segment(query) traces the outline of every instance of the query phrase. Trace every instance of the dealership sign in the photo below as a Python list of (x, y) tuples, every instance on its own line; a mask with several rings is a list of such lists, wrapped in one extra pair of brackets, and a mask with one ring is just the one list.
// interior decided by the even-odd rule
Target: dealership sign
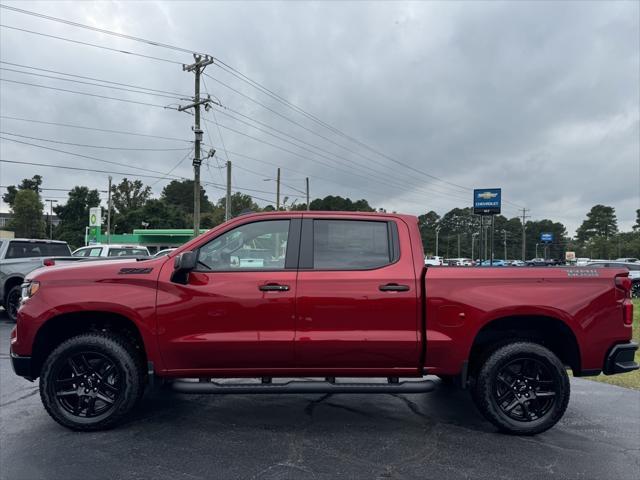
[(474, 189), (473, 204), (473, 214), (488, 215), (499, 214), (501, 211), (501, 188), (492, 188), (490, 189)]
[(553, 241), (553, 233), (541, 233), (540, 238), (541, 242), (545, 242), (549, 243)]

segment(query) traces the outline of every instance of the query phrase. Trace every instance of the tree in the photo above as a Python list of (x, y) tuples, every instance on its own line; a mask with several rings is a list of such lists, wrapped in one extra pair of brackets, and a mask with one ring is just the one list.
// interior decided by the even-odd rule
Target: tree
[(21, 190), (30, 190), (35, 192), (39, 197), (40, 187), (42, 184), (42, 177), (39, 175), (35, 175), (30, 179), (23, 179), (19, 186), (11, 185), (7, 187), (7, 192), (3, 195), (2, 200), (6, 203), (12, 208), (17, 192)]
[(435, 232), (440, 216), (434, 211), (430, 211), (418, 217), (418, 224), (421, 235), (423, 246), (425, 250), (425, 254), (431, 255), (435, 255), (435, 238), (436, 234)]
[(616, 234), (618, 230), (615, 208), (598, 204), (592, 207), (585, 220), (577, 230), (577, 239), (581, 242), (586, 242), (592, 239), (596, 236), (601, 236), (607, 239)]
[(151, 194), (151, 186), (146, 186), (139, 180), (130, 181), (125, 177), (120, 184), (112, 186), (112, 205), (118, 212), (123, 213), (129, 210), (141, 209), (149, 199)]
[[(194, 200), (194, 184), (193, 180), (174, 180), (164, 187), (161, 195), (161, 199), (168, 203), (177, 207), (185, 214), (193, 214)], [(209, 200), (204, 189), (201, 186), (200, 193), (200, 198), (201, 212), (205, 213), (213, 211), (213, 205)]]
[(537, 221), (528, 221), (526, 224), (526, 249), (528, 257), (531, 258), (537, 254), (541, 258), (544, 254), (545, 245), (541, 240), (541, 233), (552, 233), (553, 237), (553, 241), (548, 245), (547, 253), (550, 258), (563, 259), (566, 250), (567, 236), (566, 228), (561, 222), (553, 222), (550, 218)]
[(89, 212), (89, 208), (100, 206), (100, 198), (97, 190), (90, 190), (86, 187), (82, 186), (75, 186), (68, 194), (68, 199), (66, 204), (54, 206), (54, 211), (60, 220), (60, 224), (56, 228), (54, 234), (58, 239), (66, 241), (74, 248), (84, 245), (85, 226), (88, 226)]
[[(240, 192), (237, 192), (231, 195), (230, 210), (231, 217), (234, 217), (246, 211), (260, 211), (260, 207), (254, 202), (251, 196)], [(222, 219), (224, 219), (224, 214), (226, 207), (226, 196), (219, 199), (217, 204), (218, 210), (222, 215)]]
[(316, 199), (310, 202), (310, 209), (313, 210), (338, 211), (358, 211), (371, 212), (375, 211), (365, 199), (358, 200), (354, 202), (350, 199), (339, 196), (333, 196), (329, 195), (322, 199)]
[(162, 200), (156, 199), (149, 199), (141, 209), (142, 221), (148, 224), (148, 228), (187, 228), (187, 220), (182, 211), (176, 207)]
[(636, 212), (636, 222), (634, 226), (632, 227), (633, 231), (637, 231), (640, 232), (640, 209), (637, 209)]
[(12, 200), (12, 206), (13, 218), (8, 227), (14, 231), (16, 237), (33, 238), (44, 238), (45, 225), (43, 219), (43, 210), (44, 206), (37, 192), (28, 188), (17, 190)]

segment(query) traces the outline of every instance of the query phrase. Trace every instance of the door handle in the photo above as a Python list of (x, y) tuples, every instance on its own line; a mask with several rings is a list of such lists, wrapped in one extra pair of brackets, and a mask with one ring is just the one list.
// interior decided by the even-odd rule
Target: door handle
[(290, 290), (288, 285), (274, 284), (264, 284), (266, 285), (261, 285), (257, 288), (262, 291), (286, 291)]
[(409, 291), (410, 287), (407, 285), (402, 285), (395, 283), (387, 283), (389, 284), (381, 285), (379, 286), (379, 290), (382, 291)]

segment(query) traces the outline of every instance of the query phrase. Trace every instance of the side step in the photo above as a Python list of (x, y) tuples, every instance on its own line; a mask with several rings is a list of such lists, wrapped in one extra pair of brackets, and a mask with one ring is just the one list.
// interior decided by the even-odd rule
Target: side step
[(429, 392), (435, 389), (436, 383), (430, 380), (377, 383), (339, 383), (332, 381), (290, 381), (283, 383), (268, 383), (263, 380), (263, 384), (242, 383), (236, 384), (207, 381), (176, 380), (172, 382), (173, 390), (181, 393), (194, 394), (297, 394), (324, 393), (367, 393), (408, 393), (412, 394)]

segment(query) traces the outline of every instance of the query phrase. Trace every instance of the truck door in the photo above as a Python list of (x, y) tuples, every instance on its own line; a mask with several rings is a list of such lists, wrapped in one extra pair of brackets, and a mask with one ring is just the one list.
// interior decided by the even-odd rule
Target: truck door
[(301, 219), (293, 218), (253, 221), (235, 226), (197, 248), (198, 266), (190, 273), (186, 285), (171, 281), (173, 262), (165, 264), (159, 280), (157, 304), (157, 319), (159, 346), (165, 366), (169, 369), (204, 373), (208, 370), (266, 369), (291, 366), (294, 360), (293, 347), (295, 319), (296, 272)]
[(296, 362), (299, 367), (317, 369), (349, 369), (366, 373), (366, 369), (417, 369), (419, 362), (419, 341), (420, 311), (418, 289), (420, 285), (413, 266), (408, 227), (404, 222), (382, 217), (331, 218), (327, 217), (309, 218), (305, 216), (303, 223), (297, 299), (297, 326), (295, 344)]

